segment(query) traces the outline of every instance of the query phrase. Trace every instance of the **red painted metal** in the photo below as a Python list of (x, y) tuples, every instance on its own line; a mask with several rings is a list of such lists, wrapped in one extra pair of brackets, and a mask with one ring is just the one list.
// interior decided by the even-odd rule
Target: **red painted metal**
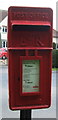
[[(52, 22), (53, 16), (53, 11), (49, 8), (45, 8), (27, 7), (10, 7), (8, 11), (8, 69), (9, 87), (9, 103), (10, 109), (14, 110), (25, 109), (31, 109), (46, 108), (50, 107), (51, 103), (51, 83), (52, 65), (52, 28), (53, 20)], [(23, 78), (22, 76), (23, 72), (23, 68), (22, 63), (23, 65), (23, 60), (30, 60), (28, 61), (36, 60), (34, 61), (39, 60), (40, 62), (40, 68), (39, 66), (40, 72), (39, 90), (40, 91), (34, 92), (22, 92), (22, 84)], [(34, 89), (38, 88), (38, 86), (33, 86), (33, 90)], [(36, 79), (35, 80), (36, 82)]]

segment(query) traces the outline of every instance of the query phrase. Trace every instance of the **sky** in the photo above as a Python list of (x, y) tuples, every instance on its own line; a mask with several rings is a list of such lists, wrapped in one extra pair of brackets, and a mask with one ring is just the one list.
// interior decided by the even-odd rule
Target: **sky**
[(53, 12), (53, 29), (56, 29), (56, 4), (57, 0), (0, 0), (0, 10), (9, 10), (7, 9), (11, 6), (27, 6), (31, 7), (29, 6), (34, 7), (48, 7), (52, 8)]

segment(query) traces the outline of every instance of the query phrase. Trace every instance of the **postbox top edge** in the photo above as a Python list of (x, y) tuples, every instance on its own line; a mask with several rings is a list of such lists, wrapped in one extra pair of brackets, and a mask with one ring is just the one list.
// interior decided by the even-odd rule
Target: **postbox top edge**
[(53, 9), (50, 7), (39, 7), (31, 6), (33, 7), (29, 6), (11, 6), (8, 8), (8, 12), (9, 11), (14, 8), (14, 9), (19, 8), (24, 8), (31, 9), (29, 8), (34, 9), (32, 8), (37, 9), (43, 9), (46, 10), (44, 9), (49, 10), (52, 12), (53, 12)]

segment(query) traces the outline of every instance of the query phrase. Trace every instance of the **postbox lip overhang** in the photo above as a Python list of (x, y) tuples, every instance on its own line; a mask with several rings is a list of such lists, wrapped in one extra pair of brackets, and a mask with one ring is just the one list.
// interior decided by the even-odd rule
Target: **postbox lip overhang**
[(11, 29), (16, 31), (20, 30), (18, 31), (44, 31), (45, 29), (45, 31), (50, 29), (51, 25), (52, 24), (48, 22), (38, 21), (12, 21), (11, 24)]
[(51, 23), (46, 21), (17, 21), (13, 20), (12, 22), (11, 20), (11, 24), (12, 26), (19, 25), (27, 25), (25, 26), (29, 25), (34, 26), (32, 25), (36, 26), (34, 25), (39, 26), (43, 26), (50, 27), (51, 25)]

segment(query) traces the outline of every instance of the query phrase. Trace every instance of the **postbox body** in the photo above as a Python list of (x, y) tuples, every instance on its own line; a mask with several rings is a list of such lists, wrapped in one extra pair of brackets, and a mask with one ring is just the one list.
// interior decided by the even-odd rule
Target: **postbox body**
[(10, 7), (8, 11), (8, 65), (9, 91), (9, 103), (10, 109), (14, 110), (23, 109), (31, 109), (44, 108), (48, 108), (51, 104), (51, 82), (52, 64), (52, 22), (53, 14), (51, 9), (50, 8), (46, 8), (24, 7)]

